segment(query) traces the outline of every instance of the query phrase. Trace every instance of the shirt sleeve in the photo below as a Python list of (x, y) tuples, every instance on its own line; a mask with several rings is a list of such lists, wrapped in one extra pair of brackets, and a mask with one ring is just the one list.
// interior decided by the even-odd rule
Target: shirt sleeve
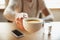
[[(4, 13), (3, 13), (4, 16), (7, 20), (14, 21), (16, 12), (15, 11), (21, 11), (21, 5), (19, 5), (19, 1), (20, 1), (20, 4), (21, 4), (21, 0), (18, 1), (18, 0), (9, 0), (9, 3), (5, 10), (4, 10)], [(19, 9), (19, 10), (16, 10)], [(17, 7), (17, 6), (19, 6)], [(18, 8), (19, 7), (19, 8)]]

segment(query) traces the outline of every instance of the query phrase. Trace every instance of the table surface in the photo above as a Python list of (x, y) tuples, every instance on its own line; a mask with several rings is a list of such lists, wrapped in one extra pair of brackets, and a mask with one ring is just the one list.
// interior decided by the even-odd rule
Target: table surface
[[(0, 40), (60, 40), (60, 30), (59, 32), (60, 28), (60, 22), (56, 22), (46, 23), (44, 25), (44, 27), (43, 27), (38, 31), (34, 33), (29, 33), (26, 31), (22, 31), (18, 29), (14, 23), (2, 22), (0, 22)], [(13, 35), (11, 31), (17, 29), (23, 33), (24, 35), (24, 37), (18, 38)], [(48, 32), (49, 27), (48, 29), (49, 25), (52, 25), (51, 31), (51, 35), (47, 35), (49, 31)]]

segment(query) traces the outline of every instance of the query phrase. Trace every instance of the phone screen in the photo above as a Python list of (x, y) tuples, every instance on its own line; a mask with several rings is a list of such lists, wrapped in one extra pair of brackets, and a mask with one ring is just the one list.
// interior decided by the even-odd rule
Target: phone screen
[(20, 31), (16, 30), (11, 31), (17, 36), (23, 35)]

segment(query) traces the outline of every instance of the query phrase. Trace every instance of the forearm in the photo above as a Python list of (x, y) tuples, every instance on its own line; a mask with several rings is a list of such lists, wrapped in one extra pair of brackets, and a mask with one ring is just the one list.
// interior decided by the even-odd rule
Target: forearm
[(46, 22), (50, 22), (54, 20), (54, 19), (53, 15), (49, 15), (44, 18), (41, 18)]
[(54, 17), (51, 11), (49, 11), (51, 10), (45, 7), (46, 8), (42, 10), (42, 12), (45, 16), (45, 18), (42, 18), (46, 21), (53, 21)]
[[(5, 18), (8, 19), (9, 21), (14, 21), (15, 20), (15, 14), (16, 14), (16, 12), (19, 12), (19, 10), (17, 10), (18, 8), (17, 7), (18, 7), (18, 3), (19, 3), (19, 1), (21, 1), (21, 0), (9, 0), (9, 3), (6, 9), (4, 10), (4, 14), (3, 14)], [(19, 8), (21, 10), (21, 8)], [(20, 2), (21, 3), (21, 2)], [(17, 8), (17, 9), (16, 8)], [(17, 10), (17, 11), (16, 10)]]
[(11, 21), (14, 21), (15, 19), (15, 15), (16, 13), (12, 10), (7, 8), (4, 12), (4, 14), (3, 14), (5, 18)]

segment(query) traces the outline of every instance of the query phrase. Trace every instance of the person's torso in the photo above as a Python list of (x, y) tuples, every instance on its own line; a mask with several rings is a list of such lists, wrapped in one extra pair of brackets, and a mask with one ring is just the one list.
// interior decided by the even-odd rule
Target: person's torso
[(18, 2), (18, 4), (15, 9), (16, 11), (20, 12), (24, 12), (28, 13), (28, 16), (31, 17), (36, 17), (37, 15), (37, 0), (20, 0), (20, 2)]

